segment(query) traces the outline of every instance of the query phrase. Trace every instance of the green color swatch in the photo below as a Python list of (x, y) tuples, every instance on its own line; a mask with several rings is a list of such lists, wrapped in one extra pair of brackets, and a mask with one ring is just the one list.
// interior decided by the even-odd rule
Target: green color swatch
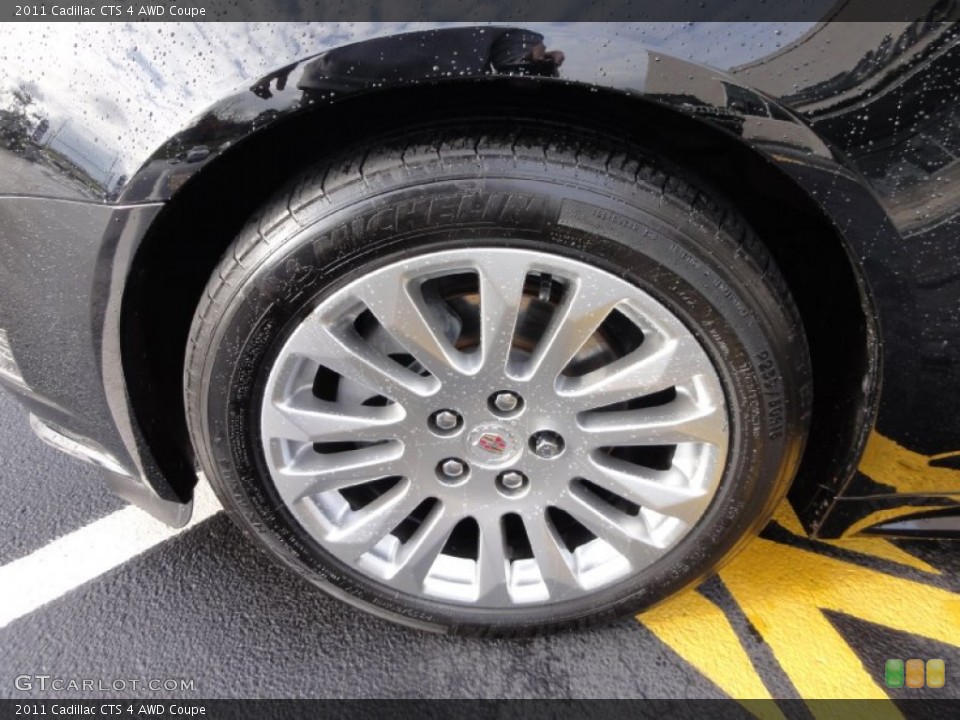
[(886, 686), (892, 688), (899, 688), (904, 686), (904, 662), (900, 659), (887, 659), (885, 666), (885, 678)]

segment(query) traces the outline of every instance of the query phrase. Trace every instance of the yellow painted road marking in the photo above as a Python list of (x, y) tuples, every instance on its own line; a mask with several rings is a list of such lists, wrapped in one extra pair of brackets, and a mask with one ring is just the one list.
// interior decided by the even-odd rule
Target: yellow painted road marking
[(927, 456), (908, 450), (894, 441), (876, 432), (872, 431), (859, 466), (860, 471), (878, 483), (894, 487), (897, 492), (904, 493), (960, 494), (957, 489), (960, 478), (960, 471), (951, 468), (933, 467), (929, 464), (932, 459), (950, 456), (955, 453), (947, 453), (935, 456)]
[(876, 482), (893, 487), (897, 493), (922, 493), (943, 494), (947, 502), (943, 505), (918, 508), (913, 506), (886, 508), (872, 513), (853, 524), (844, 534), (854, 535), (864, 529), (876, 524), (889, 521), (924, 510), (936, 510), (951, 506), (949, 500), (953, 498), (960, 502), (960, 494), (956, 489), (960, 481), (960, 470), (930, 466), (931, 459), (953, 455), (949, 453), (935, 456), (927, 456), (908, 450), (894, 441), (874, 431), (870, 436), (859, 467), (860, 471)]
[[(817, 553), (818, 543), (807, 549), (758, 538), (718, 574), (733, 598), (767, 644), (779, 665), (804, 699), (889, 699), (885, 692), (859, 658), (822, 611), (834, 611), (875, 624), (960, 648), (960, 596), (932, 585), (903, 578), (850, 561)], [(711, 681), (760, 718), (780, 717), (780, 710), (769, 701), (769, 693), (722, 609), (692, 590), (644, 614), (637, 619)], [(960, 472), (928, 466), (930, 458), (911, 452), (874, 432), (861, 470), (878, 482), (895, 487), (899, 492), (930, 492), (956, 486)], [(823, 541), (820, 547), (835, 546), (868, 557), (878, 558), (914, 568), (937, 578), (939, 570), (879, 536)], [(811, 702), (807, 706), (818, 720), (859, 717), (857, 707)], [(786, 530), (800, 537), (807, 536), (789, 505), (785, 502), (773, 519)], [(892, 702), (870, 705), (863, 718), (902, 718)]]
[(768, 700), (772, 699), (730, 623), (722, 610), (697, 592), (690, 591), (638, 617), (644, 625), (688, 662), (730, 696), (740, 699), (752, 713), (763, 720), (779, 720), (784, 718), (783, 713), (771, 702), (750, 703), (749, 699)]
[[(766, 539), (756, 539), (719, 575), (803, 698), (825, 699), (846, 698), (887, 699), (884, 692), (821, 610), (832, 610), (884, 626), (958, 647), (960, 636), (960, 598), (951, 592)], [(688, 592), (637, 618), (671, 648), (731, 696), (741, 700), (770, 697), (721, 609), (694, 592)], [(894, 705), (870, 707), (871, 717), (901, 717)], [(831, 705), (810, 706), (817, 718), (830, 718)]]
[[(903, 550), (893, 543), (880, 537), (853, 537), (836, 540), (826, 540), (820, 541), (825, 544), (861, 554), (905, 565), (921, 571), (936, 575), (940, 574), (939, 570), (922, 560)], [(773, 520), (790, 532), (799, 537), (806, 538), (807, 534), (789, 503), (784, 501), (778, 508), (774, 516)]]

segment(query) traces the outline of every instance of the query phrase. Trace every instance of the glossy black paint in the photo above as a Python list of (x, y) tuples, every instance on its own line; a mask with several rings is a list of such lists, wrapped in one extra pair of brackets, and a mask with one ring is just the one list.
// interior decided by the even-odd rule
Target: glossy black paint
[[(904, 27), (901, 35), (886, 35), (884, 29), (866, 25), (867, 39), (876, 44), (867, 51), (841, 27), (821, 27), (793, 52), (739, 70), (735, 75), (777, 95), (806, 119), (814, 130), (843, 154), (847, 165), (862, 173), (902, 237), (899, 247), (876, 252), (871, 244), (864, 248), (864, 263), (877, 296), (895, 294), (902, 311), (890, 310), (890, 331), (884, 334), (893, 370), (884, 374), (885, 397), (896, 404), (896, 412), (880, 413), (878, 430), (927, 455), (960, 449), (960, 414), (956, 411), (960, 393), (960, 196), (956, 184), (960, 179), (960, 113), (960, 25), (917, 22)], [(795, 88), (790, 69), (803, 66), (808, 74), (805, 84)], [(837, 73), (837, 57), (848, 57), (848, 67)]]
[[(26, 399), (34, 413), (76, 435), (93, 439), (129, 468), (132, 479), (112, 475), (111, 486), (170, 522), (185, 522), (193, 461), (175, 415), (157, 396), (178, 397), (151, 354), (147, 330), (165, 319), (146, 310), (150, 267), (178, 245), (170, 230), (209, 210), (197, 198), (216, 181), (246, 182), (265, 192), (297, 166), (368, 129), (381, 129), (397, 117), (416, 118), (403, 104), (424, 106), (423, 114), (507, 107), (585, 120), (600, 107), (619, 118), (611, 127), (626, 133), (623, 117), (648, 130), (666, 150), (724, 184), (731, 170), (711, 167), (735, 157), (741, 182), (724, 187), (741, 205), (771, 202), (797, 209), (797, 237), (778, 241), (777, 260), (812, 314), (828, 316), (833, 284), (844, 282), (848, 300), (837, 312), (837, 332), (817, 325), (822, 358), (835, 342), (839, 364), (820, 363), (814, 433), (791, 499), (811, 532), (835, 535), (860, 521), (879, 492), (854, 472), (871, 429), (930, 456), (960, 450), (960, 234), (960, 162), (960, 48), (955, 25), (926, 20), (916, 23), (861, 23), (802, 28), (755, 24), (699, 29), (659, 25), (538, 23), (520, 28), (484, 26), (410, 30), (407, 24), (281, 27), (203, 25), (204, 58), (229, 72), (234, 87), (184, 70), (202, 57), (176, 36), (182, 27), (109, 29), (76, 35), (77, 50), (51, 49), (53, 58), (68, 56), (91, 81), (73, 84), (69, 107), (40, 70), (23, 63), (4, 70), (16, 92), (5, 94), (0, 109), (0, 322), (32, 390)], [(183, 262), (205, 268), (222, 248), (214, 244), (183, 257)], [(823, 293), (810, 276), (822, 253), (825, 260)], [(960, 472), (955, 484), (930, 490), (954, 498), (960, 491)], [(932, 19), (955, 11), (952, 3), (938, 3)], [(757, 208), (755, 225), (771, 221)], [(910, 507), (905, 495), (888, 502)], [(125, 88), (110, 82), (135, 77)], [(163, 116), (155, 123), (144, 106)]]

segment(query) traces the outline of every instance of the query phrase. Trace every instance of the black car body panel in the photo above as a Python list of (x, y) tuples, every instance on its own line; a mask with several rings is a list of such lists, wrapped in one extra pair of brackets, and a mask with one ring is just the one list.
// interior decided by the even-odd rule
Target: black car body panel
[[(392, 24), (136, 26), (74, 31), (74, 48), (49, 47), (48, 60), (77, 63), (65, 76), (29, 62), (32, 50), (4, 70), (0, 125), (0, 320), (15, 362), (1, 377), (46, 428), (95, 451), (113, 489), (172, 524), (186, 523), (195, 471), (177, 394), (179, 377), (161, 370), (144, 328), (163, 325), (167, 316), (148, 309), (151, 296), (178, 272), (151, 276), (152, 262), (212, 264), (224, 246), (178, 235), (189, 215), (205, 212), (204, 192), (229, 181), (251, 186), (237, 192), (238, 204), (271, 190), (295, 167), (370, 129), (382, 132), (399, 118), (515, 107), (543, 115), (571, 113), (584, 122), (599, 111), (616, 115), (619, 131), (633, 122), (680, 161), (694, 164), (744, 206), (772, 204), (750, 217), (765, 238), (777, 231), (772, 217), (784, 208), (796, 213), (794, 234), (774, 252), (801, 306), (821, 319), (808, 328), (814, 352), (816, 399), (814, 428), (791, 499), (808, 530), (826, 536), (896, 525), (896, 519), (935, 509), (940, 529), (960, 500), (960, 161), (960, 41), (951, 3), (940, 3), (918, 22), (708, 26), (538, 23), (512, 28), (495, 25), (443, 27)], [(566, 55), (560, 68), (530, 52), (541, 40)], [(172, 341), (168, 365), (183, 358)], [(886, 473), (884, 462), (909, 469)], [(220, 80), (197, 68), (216, 67)], [(8, 49), (28, 40), (20, 33)]]

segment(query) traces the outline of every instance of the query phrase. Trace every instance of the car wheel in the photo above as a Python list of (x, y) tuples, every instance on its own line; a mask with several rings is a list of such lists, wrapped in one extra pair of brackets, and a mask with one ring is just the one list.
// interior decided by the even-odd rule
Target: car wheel
[(790, 484), (805, 442), (812, 395), (808, 354), (798, 312), (776, 267), (735, 208), (695, 175), (621, 139), (518, 121), (413, 131), (351, 150), (295, 179), (248, 222), (214, 274), (193, 323), (186, 360), (186, 400), (191, 436), (205, 474), (238, 525), (289, 566), (331, 594), (391, 620), (444, 632), (522, 635), (603, 621), (645, 608), (707, 576), (766, 521)]

